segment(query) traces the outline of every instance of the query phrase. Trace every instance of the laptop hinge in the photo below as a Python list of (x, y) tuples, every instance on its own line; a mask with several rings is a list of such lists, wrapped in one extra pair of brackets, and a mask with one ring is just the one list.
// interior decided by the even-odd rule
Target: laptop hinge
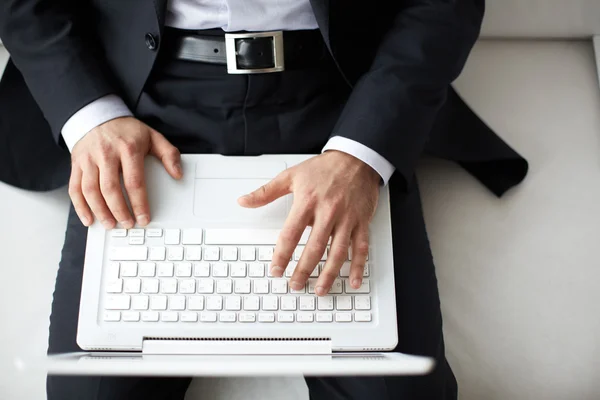
[(196, 355), (289, 355), (332, 354), (331, 340), (326, 338), (310, 339), (245, 339), (167, 339), (153, 338), (143, 340), (142, 354)]

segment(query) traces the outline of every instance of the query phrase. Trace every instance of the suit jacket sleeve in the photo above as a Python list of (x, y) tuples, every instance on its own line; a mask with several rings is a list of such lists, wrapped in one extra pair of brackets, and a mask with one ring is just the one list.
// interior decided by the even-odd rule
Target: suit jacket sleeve
[(355, 140), (376, 151), (392, 163), (404, 179), (404, 184), (410, 185), (416, 164), (423, 150), (437, 113), (444, 103), (449, 85), (460, 73), (471, 49), (479, 35), (484, 9), (484, 0), (411, 0), (399, 9), (392, 25), (380, 44), (373, 62), (368, 72), (359, 79), (332, 134)]
[(71, 115), (89, 103), (105, 95), (115, 92), (111, 83), (110, 73), (98, 51), (99, 47), (93, 36), (93, 32), (85, 27), (92, 19), (88, 18), (87, 0), (1, 0), (0, 5), (0, 37), (8, 50), (13, 61), (23, 75), (30, 91), (43, 112), (51, 127), (56, 140), (59, 141), (61, 128)]

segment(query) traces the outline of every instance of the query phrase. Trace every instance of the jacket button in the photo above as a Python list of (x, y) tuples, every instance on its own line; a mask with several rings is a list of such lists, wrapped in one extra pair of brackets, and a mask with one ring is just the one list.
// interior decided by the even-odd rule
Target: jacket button
[(157, 49), (158, 45), (158, 41), (156, 37), (152, 34), (150, 33), (146, 33), (145, 38), (145, 42), (148, 49), (153, 51)]

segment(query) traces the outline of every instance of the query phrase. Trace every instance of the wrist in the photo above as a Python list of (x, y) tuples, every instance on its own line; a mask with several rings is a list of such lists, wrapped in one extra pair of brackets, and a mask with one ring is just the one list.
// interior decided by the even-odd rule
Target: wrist
[(363, 178), (376, 183), (379, 184), (382, 178), (374, 168), (360, 159), (348, 153), (337, 150), (329, 150), (322, 155), (329, 155), (335, 160), (334, 163), (339, 166), (340, 170), (349, 172), (351, 175)]

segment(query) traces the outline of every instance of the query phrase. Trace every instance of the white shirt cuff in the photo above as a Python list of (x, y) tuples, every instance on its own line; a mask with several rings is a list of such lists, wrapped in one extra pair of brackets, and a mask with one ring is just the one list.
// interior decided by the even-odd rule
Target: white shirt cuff
[(64, 125), (61, 131), (62, 136), (70, 152), (71, 152), (76, 143), (86, 135), (90, 131), (101, 124), (120, 117), (133, 116), (131, 112), (121, 98), (115, 95), (107, 95), (85, 106), (74, 114)]
[(395, 168), (387, 159), (368, 147), (354, 140), (339, 136), (331, 137), (322, 151), (335, 150), (343, 152), (353, 156), (357, 158), (373, 168), (382, 178), (384, 185), (386, 185), (394, 172)]

